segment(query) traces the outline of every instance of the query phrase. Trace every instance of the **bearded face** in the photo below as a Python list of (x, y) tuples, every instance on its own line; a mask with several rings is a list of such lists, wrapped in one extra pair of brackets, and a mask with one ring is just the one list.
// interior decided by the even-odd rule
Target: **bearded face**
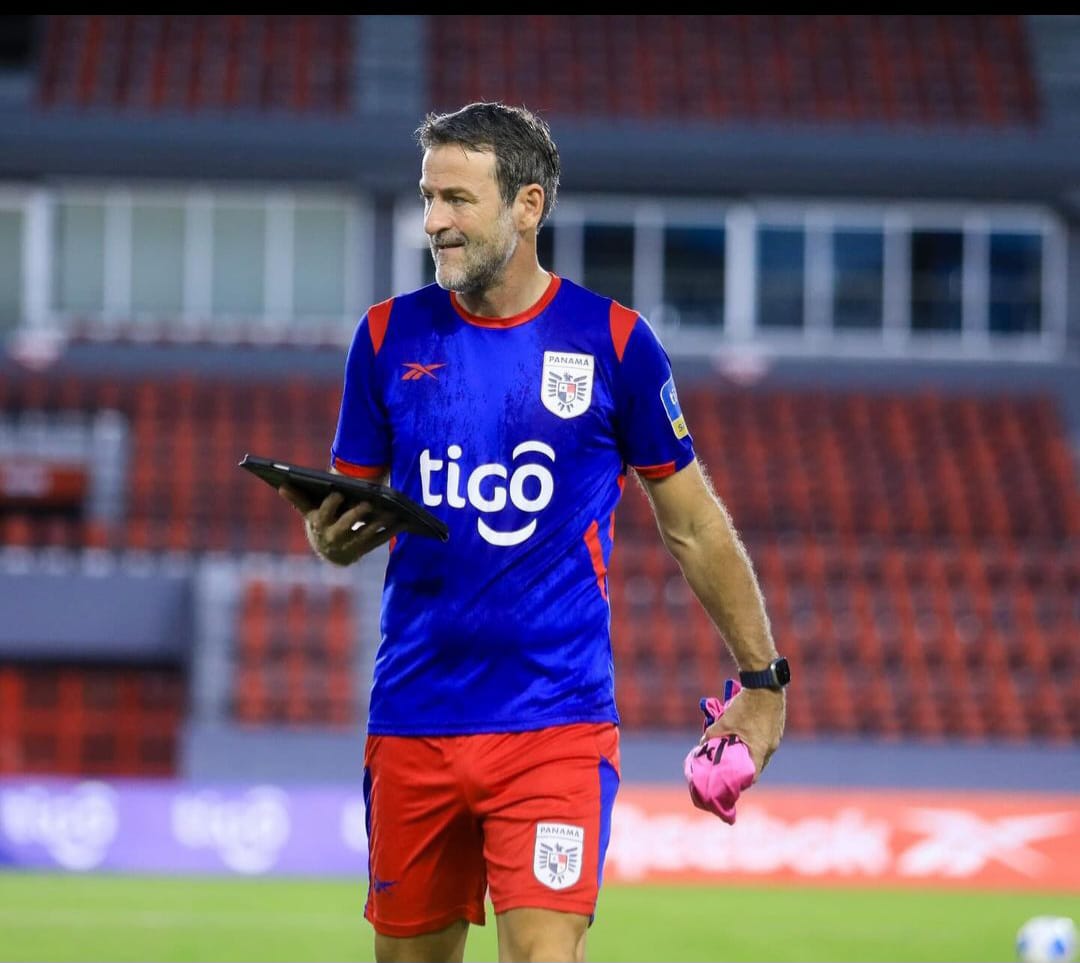
[(430, 247), (435, 266), (435, 281), (444, 289), (466, 294), (482, 292), (491, 288), (501, 279), (504, 270), (515, 252), (519, 239), (508, 207), (500, 205), (499, 213), (485, 232), (478, 228), (468, 233), (458, 228), (449, 228), (430, 238)]
[(496, 178), (496, 158), (492, 151), (470, 151), (455, 144), (428, 148), (424, 156), (420, 189), (425, 205), (424, 229), (428, 236), (438, 285), (442, 288), (463, 294), (474, 294), (494, 288), (501, 280), (520, 243), (512, 208), (503, 198)]

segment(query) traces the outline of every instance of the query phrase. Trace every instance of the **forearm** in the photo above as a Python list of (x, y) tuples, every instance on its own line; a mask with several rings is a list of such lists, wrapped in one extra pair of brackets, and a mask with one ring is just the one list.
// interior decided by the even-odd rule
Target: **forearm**
[(687, 582), (722, 635), (739, 669), (762, 669), (777, 656), (763, 597), (749, 557), (723, 506), (717, 502), (683, 538), (665, 538), (667, 546), (680, 565)]

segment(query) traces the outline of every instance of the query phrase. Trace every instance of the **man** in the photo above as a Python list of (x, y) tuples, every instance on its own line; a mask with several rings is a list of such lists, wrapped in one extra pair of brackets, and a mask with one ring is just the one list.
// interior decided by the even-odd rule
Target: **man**
[[(290, 488), (281, 493), (304, 514), (311, 546), (325, 559), (345, 566), (392, 539), (383, 595), (382, 636), (375, 663), (365, 758), (370, 848), (370, 888), (365, 913), (373, 925), (378, 960), (461, 960), (469, 923), (483, 924), (486, 890), (494, 906), (502, 960), (584, 960), (586, 930), (595, 911), (619, 770), (606, 572), (612, 548), (613, 516), (628, 466), (636, 471), (651, 499), (663, 539), (744, 671), (765, 670), (776, 657), (760, 591), (744, 549), (698, 464), (679, 407), (667, 354), (639, 314), (544, 270), (537, 261), (536, 235), (555, 203), (561, 164), (546, 124), (527, 110), (480, 102), (448, 115), (429, 115), (416, 133), (423, 152), (420, 188), (437, 283), (375, 306), (362, 319), (350, 349), (331, 466), (338, 472), (389, 482), (442, 518), (451, 528), (447, 544), (402, 532), (366, 504), (344, 511), (336, 494), (315, 507)], [(707, 736), (734, 732), (746, 742), (759, 773), (780, 741), (785, 714), (782, 687), (743, 691)]]

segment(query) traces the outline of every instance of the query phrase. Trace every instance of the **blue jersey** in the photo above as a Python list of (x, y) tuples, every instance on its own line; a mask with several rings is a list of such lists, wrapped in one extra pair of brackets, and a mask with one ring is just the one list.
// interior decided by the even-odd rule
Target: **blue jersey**
[(438, 735), (521, 731), (577, 722), (616, 722), (607, 574), (614, 538), (614, 515), (628, 466), (647, 478), (663, 478), (694, 459), (692, 441), (680, 411), (668, 357), (644, 318), (617, 303), (554, 275), (545, 296), (527, 312), (500, 320), (469, 315), (453, 295), (434, 284), (370, 308), (358, 327), (349, 352), (332, 464), (343, 472), (369, 478), (389, 469), (389, 482), (449, 525), (448, 543), (406, 533), (393, 540), (386, 572), (367, 731), (385, 735)]

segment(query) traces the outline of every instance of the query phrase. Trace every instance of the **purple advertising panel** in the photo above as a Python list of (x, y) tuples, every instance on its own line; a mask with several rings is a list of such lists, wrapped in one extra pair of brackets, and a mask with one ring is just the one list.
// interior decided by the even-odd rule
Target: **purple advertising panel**
[[(740, 799), (738, 820), (732, 827), (693, 807), (684, 786), (623, 786), (613, 813), (604, 879), (613, 883), (788, 882), (811, 881), (818, 885), (945, 886), (1080, 892), (1080, 809), (1076, 793), (1023, 793), (928, 790), (875, 790), (756, 787)], [(364, 802), (359, 787), (203, 784), (125, 780), (112, 781), (0, 778), (0, 868), (178, 874), (338, 876), (367, 880), (367, 848)], [(547, 844), (538, 823), (533, 861), (535, 867)]]
[(328, 875), (367, 876), (367, 845), (364, 802), (360, 791), (339, 787), (192, 784), (166, 781), (0, 778), (0, 867), (149, 873)]

